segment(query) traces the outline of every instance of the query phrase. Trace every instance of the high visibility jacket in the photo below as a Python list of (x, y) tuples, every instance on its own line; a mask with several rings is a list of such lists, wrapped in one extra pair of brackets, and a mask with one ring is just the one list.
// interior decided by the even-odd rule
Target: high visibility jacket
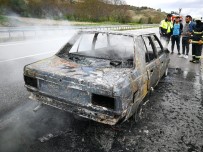
[(168, 21), (165, 19), (161, 21), (160, 26), (160, 34), (163, 35), (169, 35), (170, 36), (172, 31), (173, 25), (174, 24), (170, 21)]

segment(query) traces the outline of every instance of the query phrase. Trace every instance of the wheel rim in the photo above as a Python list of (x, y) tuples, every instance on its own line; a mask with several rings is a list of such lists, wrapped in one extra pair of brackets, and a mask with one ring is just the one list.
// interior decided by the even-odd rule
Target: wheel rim
[(168, 74), (168, 67), (165, 72), (165, 76), (169, 75)]

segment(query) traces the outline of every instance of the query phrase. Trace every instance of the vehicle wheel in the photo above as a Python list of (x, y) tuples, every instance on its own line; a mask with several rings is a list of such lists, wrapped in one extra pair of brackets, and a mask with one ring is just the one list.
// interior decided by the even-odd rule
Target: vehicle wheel
[(137, 109), (133, 116), (133, 119), (135, 123), (138, 123), (140, 121), (140, 117), (141, 107), (142, 104), (140, 104)]
[(140, 113), (135, 113), (133, 117), (134, 118), (134, 122), (137, 123), (138, 123), (140, 119), (139, 114)]
[(80, 121), (88, 121), (88, 119), (77, 115), (75, 114), (73, 114), (73, 118)]
[(167, 67), (163, 76), (165, 77), (168, 76), (168, 67)]

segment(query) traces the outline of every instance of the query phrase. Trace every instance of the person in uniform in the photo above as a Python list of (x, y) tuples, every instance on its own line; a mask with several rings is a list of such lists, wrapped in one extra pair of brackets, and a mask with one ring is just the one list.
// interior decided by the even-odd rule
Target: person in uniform
[(203, 36), (202, 38), (203, 34), (203, 23), (202, 23), (200, 18), (196, 18), (195, 21), (196, 21), (196, 25), (195, 25), (192, 33), (191, 38), (189, 41), (191, 44), (192, 42), (192, 60), (190, 60), (190, 62), (195, 63), (199, 63), (200, 61), (202, 50), (203, 40), (202, 42)]
[(165, 43), (164, 47), (167, 47), (170, 40), (170, 38), (172, 34), (172, 32), (173, 24), (171, 20), (172, 16), (171, 14), (167, 14), (167, 15), (166, 19), (162, 20), (160, 23), (159, 29), (160, 37), (161, 40), (164, 45)]

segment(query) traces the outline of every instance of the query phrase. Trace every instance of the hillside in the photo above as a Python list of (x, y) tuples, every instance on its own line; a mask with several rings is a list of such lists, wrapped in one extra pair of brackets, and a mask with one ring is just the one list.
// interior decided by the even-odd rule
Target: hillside
[(150, 24), (156, 23), (160, 23), (160, 21), (166, 17), (166, 13), (155, 10), (150, 8), (145, 8), (147, 9), (139, 10), (135, 11), (134, 9), (133, 14), (134, 12), (133, 18), (134, 22)]
[(85, 22), (101, 22), (120, 23), (124, 24), (129, 23), (147, 23), (151, 24), (154, 23), (158, 23), (165, 17), (165, 13), (151, 8), (145, 7), (137, 7), (126, 5), (124, 0), (78, 0), (49, 0), (45, 1), (37, 0), (0, 0), (0, 24), (10, 26), (18, 26), (21, 21), (13, 19), (14, 18), (10, 19), (4, 16), (17, 16), (30, 18), (38, 18), (59, 20), (63, 20)]

